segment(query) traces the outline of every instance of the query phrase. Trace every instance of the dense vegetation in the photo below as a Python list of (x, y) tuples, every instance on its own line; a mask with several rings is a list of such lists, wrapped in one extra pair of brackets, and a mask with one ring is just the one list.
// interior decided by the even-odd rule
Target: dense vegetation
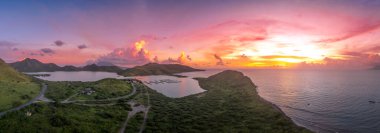
[(152, 107), (149, 116), (147, 127), (145, 131), (150, 133), (165, 132), (248, 132), (272, 132), (276, 133), (283, 132), (309, 132), (305, 129), (297, 126), (287, 117), (269, 103), (262, 100), (258, 95), (255, 89), (256, 88), (249, 78), (244, 76), (242, 73), (234, 71), (225, 71), (205, 79), (198, 79), (201, 87), (207, 90), (207, 92), (200, 94), (177, 99), (168, 98), (151, 90), (151, 105)]
[[(138, 103), (144, 99), (141, 95), (142, 90), (138, 89), (134, 95), (124, 99), (107, 101), (100, 101), (65, 103), (56, 102), (52, 103), (39, 102), (18, 111), (12, 112), (0, 118), (0, 132), (65, 132), (94, 133), (104, 133), (108, 132), (113, 133), (119, 130), (127, 117), (132, 108), (128, 103), (131, 100), (135, 101), (139, 104), (144, 104), (145, 102)], [(59, 88), (54, 88), (53, 91), (49, 91), (48, 97), (56, 99), (67, 99), (71, 94), (76, 92), (77, 88), (92, 86), (90, 87), (98, 86), (99, 92), (106, 93), (110, 96), (112, 92), (118, 92), (121, 90), (128, 90), (129, 94), (131, 85), (126, 81), (113, 79), (106, 79), (95, 82), (50, 82), (48, 84)], [(141, 124), (141, 113), (138, 113), (130, 119), (130, 124), (128, 127), (127, 131), (138, 131)], [(124, 89), (108, 89), (108, 86), (120, 87)], [(108, 93), (106, 89), (110, 91)]]
[(33, 82), (31, 78), (19, 72), (18, 72), (9, 66), (2, 60), (0, 58), (0, 111), (3, 111), (20, 105), (28, 101), (37, 96), (40, 90), (40, 85), (37, 84)]
[[(127, 117), (128, 111), (122, 106), (117, 105), (113, 106), (101, 106), (93, 107), (70, 104), (37, 103), (19, 111), (8, 114), (0, 119), (0, 132), (49, 132), (53, 133), (58, 132), (70, 132), (87, 133), (114, 132), (118, 131), (120, 125), (125, 119)], [(27, 112), (31, 112), (31, 116), (27, 116)]]
[(161, 64), (153, 63), (149, 63), (142, 66), (138, 66), (124, 70), (124, 71), (118, 73), (119, 75), (128, 76), (136, 76), (155, 75), (172, 75), (176, 73), (186, 72), (199, 71), (203, 71), (199, 69), (196, 69), (186, 66), (178, 64)]
[(53, 63), (43, 63), (35, 59), (34, 59), (27, 58), (23, 60), (18, 62), (10, 63), (10, 65), (19, 71), (24, 72), (43, 72), (62, 71), (96, 71), (113, 72), (117, 72), (122, 71), (122, 69), (116, 66), (99, 66), (95, 64), (93, 64), (81, 67), (69, 66), (67, 66), (61, 67)]
[[(75, 94), (77, 94), (76, 96), (71, 99), (73, 100), (77, 100), (81, 99), (82, 100), (103, 99), (116, 97), (126, 95), (132, 92), (132, 86), (124, 81), (123, 80), (111, 79), (104, 79), (94, 82), (48, 82), (49, 89), (46, 93), (46, 97), (52, 99), (60, 101), (65, 99)], [(80, 92), (87, 88), (90, 88), (95, 91), (94, 93), (90, 95), (82, 94)]]

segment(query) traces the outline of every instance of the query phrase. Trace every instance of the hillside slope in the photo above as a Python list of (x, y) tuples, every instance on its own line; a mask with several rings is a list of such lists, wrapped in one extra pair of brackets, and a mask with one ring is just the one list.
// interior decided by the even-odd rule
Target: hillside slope
[(26, 82), (30, 81), (30, 78), (17, 71), (8, 65), (2, 60), (0, 58), (0, 81), (13, 81)]
[(0, 58), (0, 111), (3, 111), (10, 108), (15, 107), (21, 104), (30, 100), (36, 96), (37, 96), (40, 89), (39, 85), (31, 81), (31, 78), (17, 71), (8, 65), (2, 60)]

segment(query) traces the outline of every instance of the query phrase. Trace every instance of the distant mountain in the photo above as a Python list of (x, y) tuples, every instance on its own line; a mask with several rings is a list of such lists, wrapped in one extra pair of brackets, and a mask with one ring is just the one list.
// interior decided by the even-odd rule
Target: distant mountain
[(67, 66), (62, 67), (61, 66), (60, 71), (79, 71), (82, 69), (74, 66), (69, 65)]
[(99, 66), (117, 66), (109, 62), (99, 61), (101, 62), (97, 62), (96, 65)]
[(90, 64), (92, 65), (88, 65), (81, 68), (82, 71), (98, 71), (113, 72), (118, 72), (122, 71), (122, 69), (116, 66), (99, 66), (95, 64)]
[(376, 70), (380, 70), (380, 66), (375, 66), (371, 69)]
[[(23, 72), (44, 72), (63, 71), (98, 71), (113, 72), (117, 72), (122, 71), (122, 69), (116, 66), (101, 66), (93, 64), (82, 67), (68, 66), (61, 67), (53, 63), (43, 63), (35, 59), (33, 59), (27, 58), (23, 60), (18, 62), (11, 63), (8, 65), (10, 65), (17, 70)], [(112, 65), (108, 63), (107, 65)]]
[(147, 64), (142, 66), (138, 66), (131, 68), (125, 70), (118, 73), (119, 75), (128, 76), (136, 76), (155, 75), (172, 75), (176, 73), (187, 72), (199, 71), (203, 71), (204, 70), (196, 69), (191, 67), (178, 64), (161, 64), (153, 63), (149, 63)]
[(18, 62), (10, 63), (11, 66), (19, 71), (24, 72), (47, 72), (58, 71), (62, 68), (57, 65), (53, 63), (43, 63), (35, 59), (33, 59), (27, 58), (23, 60)]

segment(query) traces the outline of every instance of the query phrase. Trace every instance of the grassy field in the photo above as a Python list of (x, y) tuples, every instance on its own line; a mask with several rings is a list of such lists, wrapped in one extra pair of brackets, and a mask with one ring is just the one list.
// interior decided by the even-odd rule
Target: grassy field
[(164, 132), (232, 132), (239, 132), (243, 133), (258, 132), (282, 133), (283, 132), (310, 132), (304, 128), (297, 126), (288, 118), (270, 104), (261, 100), (256, 91), (256, 87), (249, 78), (244, 76), (242, 73), (233, 71), (226, 71), (216, 75), (206, 78), (198, 79), (201, 87), (208, 90), (202, 94), (194, 95), (177, 99), (168, 98), (152, 90), (150, 92), (152, 108), (149, 114), (149, 118), (145, 132), (151, 133)]
[(9, 109), (13, 107), (16, 107), (28, 101), (37, 96), (40, 90), (40, 85), (30, 82), (8, 82), (0, 81), (0, 111), (3, 111)]
[[(46, 94), (47, 97), (53, 99), (60, 101), (65, 99), (73, 95), (78, 93), (79, 94), (71, 99), (74, 100), (86, 100), (103, 99), (122, 96), (126, 95), (132, 92), (132, 86), (124, 81), (115, 79), (104, 79), (99, 81), (93, 82), (48, 82), (49, 89), (48, 90)], [(82, 90), (86, 88), (92, 88), (95, 92), (94, 94), (88, 95), (80, 94), (81, 89)]]
[(40, 90), (40, 86), (36, 83), (32, 82), (31, 78), (19, 72), (18, 72), (9, 66), (0, 59), (0, 111), (3, 111), (20, 105), (28, 101), (37, 96)]

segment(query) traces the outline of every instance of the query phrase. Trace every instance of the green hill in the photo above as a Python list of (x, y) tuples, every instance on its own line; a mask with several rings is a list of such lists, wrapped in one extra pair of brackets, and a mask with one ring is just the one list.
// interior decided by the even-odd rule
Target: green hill
[(30, 81), (30, 78), (22, 74), (11, 67), (8, 66), (4, 61), (0, 59), (0, 81), (16, 81), (23, 82)]
[(128, 76), (137, 76), (156, 75), (172, 75), (176, 73), (186, 72), (201, 71), (203, 71), (199, 69), (195, 69), (191, 67), (178, 64), (161, 64), (153, 63), (149, 63), (142, 66), (138, 66), (124, 70), (124, 71), (118, 73), (119, 75)]
[(151, 109), (148, 120), (147, 126), (145, 132), (199, 132), (244, 133), (254, 132), (267, 133), (294, 133), (311, 132), (306, 129), (296, 125), (275, 106), (261, 98), (256, 91), (256, 87), (251, 80), (240, 72), (228, 70), (206, 78), (198, 78), (199, 84), (206, 92), (181, 98), (174, 99), (166, 97), (156, 92), (151, 90), (150, 94), (151, 102)]
[(25, 102), (26, 102), (37, 96), (40, 89), (39, 85), (31, 81), (31, 78), (17, 71), (8, 65), (2, 60), (0, 58), (0, 111), (3, 111), (12, 107), (14, 107), (20, 105)]

